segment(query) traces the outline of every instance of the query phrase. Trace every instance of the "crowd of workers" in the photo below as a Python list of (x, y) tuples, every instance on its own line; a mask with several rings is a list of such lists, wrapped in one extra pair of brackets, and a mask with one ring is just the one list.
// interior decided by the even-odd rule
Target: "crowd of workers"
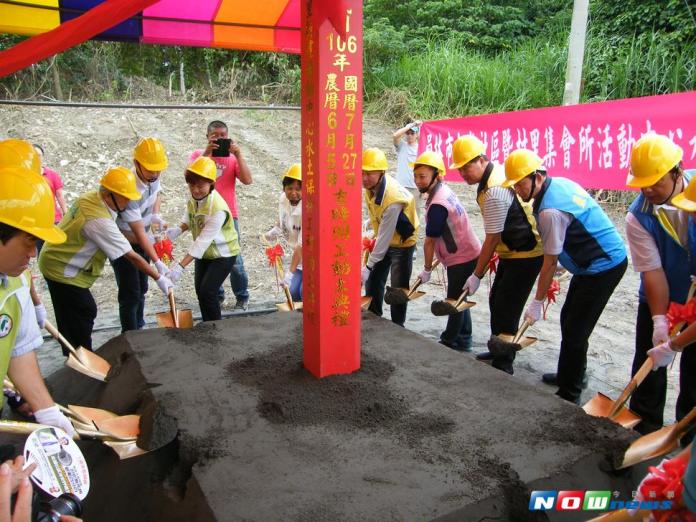
[[(68, 209), (60, 192), (60, 178), (40, 164), (43, 151), (20, 139), (0, 142), (0, 371), (12, 380), (37, 421), (73, 432), (72, 425), (53, 402), (41, 376), (34, 351), (41, 343), (46, 310), (34, 288), (28, 268), (40, 245), (38, 267), (48, 287), (59, 330), (72, 345), (92, 349), (91, 334), (98, 309), (90, 290), (109, 258), (115, 272), (122, 331), (144, 327), (144, 303), (150, 277), (164, 294), (168, 294), (193, 262), (195, 287), (203, 321), (220, 319), (225, 282), (229, 276), (237, 308), (246, 309), (249, 296), (240, 247), (235, 185), (252, 183), (252, 175), (239, 146), (229, 139), (227, 125), (216, 120), (207, 127), (207, 146), (191, 153), (184, 177), (191, 194), (179, 223), (166, 224), (160, 215), (160, 174), (169, 167), (165, 147), (157, 138), (142, 138), (133, 150), (133, 168), (115, 167), (103, 174), (98, 189), (80, 195)], [(384, 151), (370, 147), (362, 153), (362, 177), (367, 213), (376, 240), (360, 274), (372, 312), (380, 316), (388, 276), (393, 287), (409, 287), (421, 221), (425, 220), (421, 282), (429, 282), (436, 259), (447, 269), (447, 298), (475, 295), (495, 255), (498, 260), (489, 299), (491, 336), (519, 330), (521, 318), (531, 325), (541, 318), (544, 300), (559, 266), (572, 274), (560, 316), (561, 342), (557, 372), (543, 375), (544, 382), (558, 387), (557, 396), (578, 404), (585, 381), (589, 337), (628, 265), (627, 250), (613, 223), (588, 192), (572, 180), (549, 175), (541, 157), (531, 150), (515, 149), (500, 166), (488, 158), (485, 144), (470, 134), (453, 142), (451, 169), (457, 170), (467, 184), (476, 186), (476, 200), (483, 218), (485, 236), (481, 244), (462, 203), (444, 181), (446, 167), (441, 154), (428, 150), (417, 156), (418, 120), (396, 131), (393, 137), (398, 166), (396, 178), (387, 174), (388, 164)], [(634, 269), (641, 273), (633, 373), (650, 357), (654, 369), (632, 396), (630, 407), (643, 419), (636, 429), (643, 434), (662, 428), (667, 384), (667, 368), (681, 351), (676, 419), (682, 419), (696, 404), (696, 351), (687, 345), (696, 340), (696, 326), (672, 332), (666, 314), (670, 303), (686, 303), (696, 266), (696, 179), (683, 166), (681, 148), (665, 136), (653, 134), (641, 138), (633, 148), (627, 185), (641, 190), (626, 216), (626, 235)], [(295, 300), (302, 300), (301, 166), (294, 163), (283, 173), (276, 225), (262, 236), (269, 242), (283, 236), (293, 250), (284, 281)], [(468, 309), (450, 314), (439, 342), (455, 351), (471, 351), (472, 323)], [(173, 241), (189, 230), (194, 240), (183, 256), (167, 265), (160, 259), (154, 244), (154, 232)], [(514, 353), (502, 356), (485, 352), (476, 356), (513, 375)], [(392, 304), (391, 321), (403, 327), (408, 304)], [(683, 440), (686, 444), (695, 436), (693, 428)]]

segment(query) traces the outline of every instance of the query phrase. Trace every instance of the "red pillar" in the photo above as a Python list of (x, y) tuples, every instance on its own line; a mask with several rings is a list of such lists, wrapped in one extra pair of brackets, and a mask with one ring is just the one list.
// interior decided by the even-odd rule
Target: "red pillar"
[(303, 235), (303, 295), (304, 365), (315, 377), (351, 373), (360, 368), (360, 357), (361, 152), (362, 122), (362, 0), (302, 0), (302, 99)]

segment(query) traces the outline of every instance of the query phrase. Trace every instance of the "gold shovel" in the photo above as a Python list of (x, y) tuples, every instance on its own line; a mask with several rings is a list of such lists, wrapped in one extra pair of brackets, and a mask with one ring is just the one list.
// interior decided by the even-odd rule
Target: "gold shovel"
[(159, 327), (168, 328), (182, 328), (187, 329), (193, 327), (192, 309), (177, 310), (177, 308), (173, 289), (169, 289), (168, 298), (170, 306), (170, 312), (161, 312), (156, 314), (156, 320)]
[(66, 362), (66, 366), (95, 379), (102, 381), (106, 381), (111, 365), (104, 359), (95, 353), (83, 347), (74, 348), (47, 319), (44, 324), (45, 329), (58, 341), (64, 345), (70, 353)]
[[(76, 433), (73, 438), (77, 440), (81, 438), (87, 438), (99, 440), (114, 450), (121, 460), (141, 455), (148, 452), (136, 446), (136, 438), (123, 438), (96, 430), (89, 430), (80, 428), (76, 428)], [(2, 420), (0, 423), (0, 432), (24, 435), (28, 435), (37, 429), (44, 428), (51, 428), (51, 426), (41, 424)]]
[[(422, 282), (419, 276), (410, 288), (397, 288), (389, 286), (386, 287), (384, 298), (385, 303), (392, 305), (400, 305), (407, 304), (408, 301), (415, 300), (425, 295), (425, 292), (417, 291)], [(431, 270), (435, 268), (440, 262), (436, 259), (431, 266)]]
[(690, 428), (692, 423), (696, 420), (696, 407), (694, 407), (686, 416), (676, 423), (656, 431), (643, 436), (633, 442), (626, 451), (622, 464), (616, 469), (621, 469), (629, 467), (641, 462), (667, 454), (676, 449), (681, 438)]
[(288, 312), (302, 309), (302, 301), (293, 301), (290, 291), (287, 285), (282, 284), (286, 299), (286, 302), (282, 303), (277, 303), (276, 306), (279, 311)]
[(58, 408), (68, 417), (75, 428), (90, 430), (96, 429), (101, 432), (122, 439), (129, 439), (137, 438), (140, 432), (140, 415), (129, 415), (119, 416), (107, 410), (70, 405), (67, 408), (61, 405), (57, 404)]
[(502, 333), (491, 337), (488, 342), (488, 349), (493, 356), (498, 357), (512, 356), (513, 353), (530, 346), (538, 341), (537, 337), (523, 336), (524, 333), (531, 324), (530, 320), (526, 319), (515, 334)]
[(436, 316), (444, 316), (462, 312), (476, 305), (476, 303), (466, 299), (469, 294), (468, 290), (464, 290), (458, 299), (449, 299), (433, 301), (431, 305), (431, 312)]

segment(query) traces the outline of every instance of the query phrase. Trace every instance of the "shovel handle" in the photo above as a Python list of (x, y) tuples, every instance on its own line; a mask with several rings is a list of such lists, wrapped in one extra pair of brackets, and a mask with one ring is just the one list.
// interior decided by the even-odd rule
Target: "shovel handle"
[(179, 328), (179, 319), (175, 299), (173, 288), (171, 288), (168, 293), (168, 297), (172, 318), (175, 328)]
[(674, 425), (674, 433), (678, 440), (688, 430), (690, 426), (696, 419), (696, 407), (694, 407), (689, 413)]
[(520, 327), (512, 340), (512, 343), (518, 344), (525, 332), (532, 323), (529, 319), (525, 319), (523, 323)]
[[(409, 290), (407, 294), (407, 299), (410, 299), (422, 283), (421, 277), (417, 277), (416, 280)], [(436, 259), (431, 265), (431, 271), (439, 265), (439, 260)]]
[(295, 308), (293, 300), (289, 289), (287, 285), (282, 285), (286, 298), (287, 303), (289, 308), (292, 312)]
[(653, 368), (653, 363), (652, 358), (648, 357), (616, 400), (613, 404), (607, 416), (608, 418), (612, 418), (618, 414), (636, 389), (643, 381)]
[(58, 341), (64, 345), (77, 360), (78, 362), (82, 362), (78, 356), (76, 349), (71, 345), (57, 329), (54, 325), (47, 320), (45, 320), (44, 324), (44, 328)]
[(453, 306), (457, 309), (464, 302), (465, 302), (469, 294), (469, 290), (464, 290), (458, 299)]

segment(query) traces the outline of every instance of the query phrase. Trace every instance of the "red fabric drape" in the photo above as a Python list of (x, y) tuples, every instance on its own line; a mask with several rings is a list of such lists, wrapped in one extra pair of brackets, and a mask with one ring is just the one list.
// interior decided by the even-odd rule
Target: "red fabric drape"
[(62, 24), (50, 31), (32, 37), (0, 53), (0, 77), (4, 77), (83, 42), (105, 31), (138, 13), (159, 0), (107, 0), (78, 17)]

